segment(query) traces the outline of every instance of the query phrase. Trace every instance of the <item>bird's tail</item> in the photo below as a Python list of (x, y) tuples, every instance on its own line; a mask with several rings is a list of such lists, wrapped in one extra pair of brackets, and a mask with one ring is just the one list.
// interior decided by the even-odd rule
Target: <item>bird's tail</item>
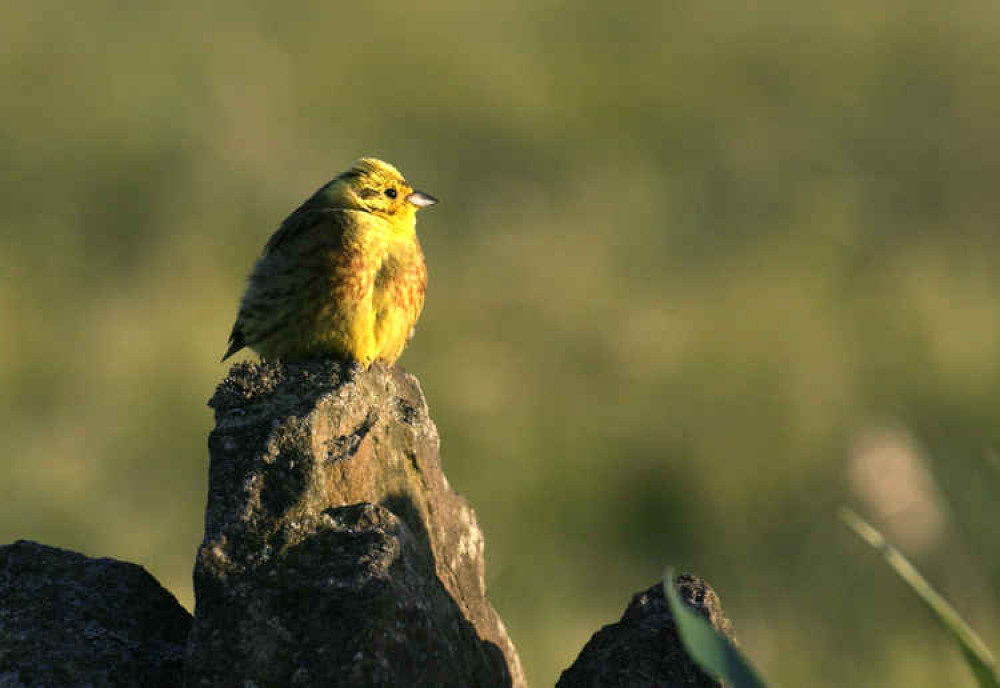
[(233, 328), (229, 340), (229, 345), (220, 362), (223, 362), (231, 356), (246, 346), (246, 343), (244, 335), (239, 325), (238, 321)]

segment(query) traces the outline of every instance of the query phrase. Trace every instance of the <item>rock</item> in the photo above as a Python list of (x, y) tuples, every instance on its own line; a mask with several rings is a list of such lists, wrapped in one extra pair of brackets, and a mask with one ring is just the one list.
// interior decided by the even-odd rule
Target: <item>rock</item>
[(76, 553), (23, 540), (0, 547), (0, 686), (6, 688), (179, 686), (182, 678), (185, 644), (192, 618), (168, 591), (140, 566), (107, 558), (95, 559)]
[[(194, 619), (139, 565), (96, 558), (24, 541), (0, 547), (0, 688), (162, 686), (262, 688), (328, 686), (526, 687), (525, 678), (513, 644), (485, 594), (483, 540), (473, 510), (450, 487), (440, 467), (438, 436), (417, 381), (399, 370), (376, 366), (367, 371), (330, 360), (295, 364), (237, 364), (209, 402), (216, 412), (216, 427), (209, 437), (211, 456), (205, 535), (195, 563), (196, 613)], [(609, 686), (722, 686), (697, 668), (684, 650), (659, 583), (634, 597), (621, 620), (596, 632), (557, 684), (561, 688)], [(712, 589), (698, 577), (682, 576), (677, 581), (682, 599), (732, 639), (732, 630)]]
[[(583, 688), (613, 686), (620, 688), (663, 686), (689, 686), (699, 688), (718, 688), (724, 684), (706, 675), (687, 654), (679, 637), (661, 585), (657, 584), (642, 592), (636, 594), (619, 622), (604, 627), (594, 634), (571, 667), (564, 671), (557, 684), (557, 688)], [(717, 596), (706, 581), (694, 576), (682, 574), (677, 582), (682, 599), (711, 622), (714, 627), (734, 641), (731, 624), (724, 614)]]
[(524, 674), (512, 642), (485, 595), (483, 539), (471, 507), (451, 489), (440, 467), (438, 436), (417, 381), (401, 371), (377, 365), (367, 372), (332, 360), (297, 363), (245, 363), (236, 365), (211, 400), (217, 424), (209, 439), (211, 458), (205, 534), (195, 565), (196, 614), (188, 647), (185, 682), (189, 686), (525, 686)]

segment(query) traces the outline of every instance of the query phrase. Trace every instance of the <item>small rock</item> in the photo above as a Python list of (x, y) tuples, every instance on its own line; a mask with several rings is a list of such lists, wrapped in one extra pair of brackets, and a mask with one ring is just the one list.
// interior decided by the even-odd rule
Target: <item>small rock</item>
[(168, 591), (140, 566), (107, 558), (95, 559), (69, 551), (22, 540), (0, 547), (0, 687), (63, 688), (70, 686), (118, 687), (179, 686), (182, 678), (185, 644), (192, 618)]
[[(688, 686), (695, 688), (721, 688), (724, 684), (705, 674), (688, 655), (679, 636), (660, 583), (635, 595), (619, 622), (605, 626), (592, 636), (572, 666), (564, 671), (557, 684), (557, 688), (596, 688), (608, 686), (619, 688), (638, 688)], [(717, 596), (707, 582), (695, 576), (681, 575), (677, 582), (681, 597), (690, 606), (708, 619), (716, 629), (734, 641), (731, 624), (724, 614)]]

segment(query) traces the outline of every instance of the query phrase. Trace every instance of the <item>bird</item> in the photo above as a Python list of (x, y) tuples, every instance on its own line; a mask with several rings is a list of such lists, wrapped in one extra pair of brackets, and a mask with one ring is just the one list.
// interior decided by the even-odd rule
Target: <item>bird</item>
[(351, 167), (318, 189), (283, 221), (268, 241), (250, 273), (222, 362), (247, 346), (266, 360), (292, 361), (329, 357), (355, 362), (367, 369), (377, 360), (392, 366), (411, 338), (424, 304), (427, 280), (426, 264), (416, 233), (416, 211), (438, 203), (435, 197), (412, 188), (395, 166), (375, 158), (367, 157), (356, 160)]

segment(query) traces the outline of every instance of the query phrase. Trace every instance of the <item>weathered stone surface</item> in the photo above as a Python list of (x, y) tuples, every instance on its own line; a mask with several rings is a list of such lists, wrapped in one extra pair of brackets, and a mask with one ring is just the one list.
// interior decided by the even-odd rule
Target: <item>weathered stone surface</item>
[(192, 618), (141, 566), (105, 558), (98, 559), (24, 540), (0, 547), (0, 685), (4, 688), (180, 686), (182, 675), (185, 644)]
[(449, 486), (440, 468), (438, 436), (417, 381), (399, 370), (375, 366), (369, 372), (328, 360), (297, 364), (249, 363), (236, 365), (210, 402), (218, 422), (210, 437), (211, 463), (205, 537), (195, 564), (196, 615), (189, 643), (185, 678), (187, 686), (524, 686), (523, 671), (506, 630), (485, 596), (483, 542), (473, 511)]
[[(662, 589), (659, 583), (635, 595), (620, 621), (604, 627), (594, 634), (571, 667), (563, 672), (556, 688), (595, 688), (609, 686), (620, 688), (636, 688), (692, 686), (698, 688), (719, 688), (723, 684), (702, 672), (684, 650)], [(718, 597), (705, 581), (695, 576), (681, 575), (677, 582), (682, 599), (711, 622), (715, 628), (733, 639), (732, 627), (722, 610)]]

